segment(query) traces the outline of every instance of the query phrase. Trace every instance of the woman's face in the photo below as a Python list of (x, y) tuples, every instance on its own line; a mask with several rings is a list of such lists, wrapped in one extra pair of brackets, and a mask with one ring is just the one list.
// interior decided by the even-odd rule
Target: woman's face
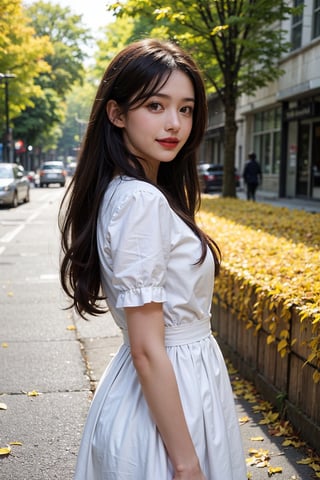
[(173, 160), (186, 142), (190, 134), (192, 128), (195, 97), (193, 85), (188, 76), (181, 71), (177, 70), (172, 72), (164, 86), (154, 95), (137, 108), (129, 110), (126, 114), (121, 114), (124, 141), (129, 151), (139, 159), (149, 179), (156, 181), (158, 169), (160, 162), (169, 162)]

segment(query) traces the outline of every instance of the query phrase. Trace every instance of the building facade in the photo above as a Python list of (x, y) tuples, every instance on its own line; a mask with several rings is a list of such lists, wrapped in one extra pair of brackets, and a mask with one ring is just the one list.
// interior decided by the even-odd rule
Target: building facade
[[(288, 197), (301, 197), (320, 200), (320, 0), (305, 0), (302, 14), (288, 19), (281, 26), (287, 33), (287, 41), (291, 42), (292, 48), (279, 62), (284, 73), (278, 80), (259, 90), (252, 96), (243, 95), (238, 101), (237, 116), (238, 129), (237, 136), (236, 166), (241, 173), (248, 154), (254, 150), (263, 170), (263, 181), (262, 190), (275, 196)], [(223, 163), (224, 120), (222, 106), (215, 95), (209, 98), (209, 125), (201, 153), (201, 161), (209, 163)], [(303, 0), (294, 0), (295, 6), (301, 4)]]

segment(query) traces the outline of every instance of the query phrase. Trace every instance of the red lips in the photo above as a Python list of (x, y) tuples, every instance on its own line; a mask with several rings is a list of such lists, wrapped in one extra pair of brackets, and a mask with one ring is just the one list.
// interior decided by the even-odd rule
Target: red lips
[(179, 142), (179, 141), (177, 138), (173, 137), (169, 137), (167, 138), (157, 139), (157, 142), (161, 145), (166, 148), (171, 149), (175, 148)]

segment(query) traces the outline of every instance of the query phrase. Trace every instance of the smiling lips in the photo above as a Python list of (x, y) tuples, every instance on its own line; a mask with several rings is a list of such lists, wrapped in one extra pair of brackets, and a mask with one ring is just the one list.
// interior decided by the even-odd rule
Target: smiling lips
[(169, 137), (167, 138), (157, 139), (157, 142), (165, 148), (169, 149), (173, 149), (178, 145), (179, 141), (177, 138), (173, 137)]

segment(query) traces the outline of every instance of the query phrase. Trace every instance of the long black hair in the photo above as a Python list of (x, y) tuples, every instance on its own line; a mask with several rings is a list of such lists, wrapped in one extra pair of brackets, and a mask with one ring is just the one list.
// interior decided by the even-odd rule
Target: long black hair
[(115, 100), (124, 113), (140, 105), (162, 88), (173, 71), (178, 70), (184, 72), (192, 82), (195, 96), (192, 130), (187, 141), (172, 162), (160, 162), (156, 187), (162, 191), (175, 211), (190, 227), (202, 242), (202, 253), (199, 263), (204, 261), (208, 245), (213, 254), (217, 273), (220, 265), (220, 251), (215, 242), (199, 229), (195, 221), (195, 214), (200, 205), (200, 191), (197, 173), (197, 151), (205, 131), (207, 120), (207, 105), (204, 85), (200, 72), (191, 57), (174, 43), (149, 39), (145, 39), (128, 46), (117, 55), (109, 65), (102, 79), (94, 101), (86, 133), (75, 173), (61, 204), (59, 215), (62, 251), (60, 278), (63, 289), (72, 300), (70, 308), (74, 306), (80, 314), (86, 313), (96, 315), (105, 311), (100, 302), (104, 298), (101, 292), (101, 284), (99, 260), (96, 235), (97, 218), (101, 201), (108, 186), (116, 172), (150, 183), (138, 159), (127, 150), (123, 139), (122, 130), (114, 125), (109, 119), (106, 112), (106, 105), (109, 100)]

